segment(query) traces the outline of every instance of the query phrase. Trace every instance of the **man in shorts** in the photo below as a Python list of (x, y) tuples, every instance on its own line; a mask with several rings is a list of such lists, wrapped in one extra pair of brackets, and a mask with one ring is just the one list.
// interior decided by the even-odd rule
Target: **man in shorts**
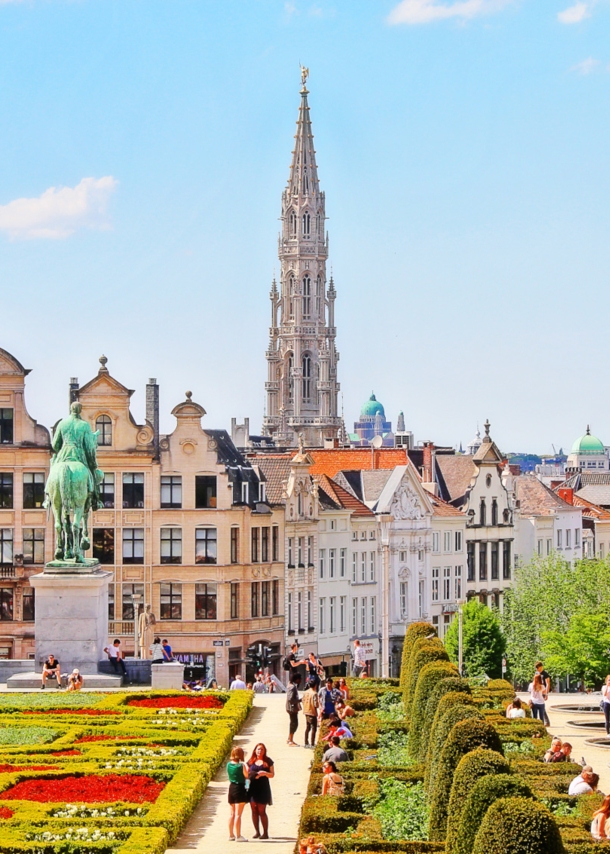
[(45, 689), (47, 680), (49, 679), (56, 680), (57, 688), (61, 689), (61, 681), (60, 662), (55, 658), (53, 654), (50, 654), (47, 660), (45, 660), (42, 673), (42, 680), (41, 689)]

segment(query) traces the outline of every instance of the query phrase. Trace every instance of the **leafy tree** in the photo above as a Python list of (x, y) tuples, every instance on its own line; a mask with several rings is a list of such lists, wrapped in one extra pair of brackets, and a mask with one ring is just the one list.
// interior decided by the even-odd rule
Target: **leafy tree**
[[(493, 678), (501, 677), (501, 665), (506, 643), (502, 631), (498, 614), (476, 599), (471, 599), (463, 608), (463, 659), (465, 674), (470, 677), (477, 676), (484, 673)], [(459, 637), (458, 618), (455, 617), (445, 636), (445, 646), (452, 661), (458, 663), (459, 653)]]
[(608, 674), (610, 641), (610, 618), (604, 614), (575, 613), (572, 617), (566, 632), (555, 630), (543, 632), (543, 647), (547, 670), (559, 676), (573, 675), (581, 678), (586, 686), (593, 686)]

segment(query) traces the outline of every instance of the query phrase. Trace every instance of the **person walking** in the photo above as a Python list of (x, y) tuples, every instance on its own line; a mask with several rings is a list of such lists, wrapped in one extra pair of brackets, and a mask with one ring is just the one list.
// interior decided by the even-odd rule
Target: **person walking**
[(358, 678), (361, 676), (362, 672), (366, 670), (366, 662), (365, 653), (362, 647), (361, 647), (359, 639), (354, 640), (353, 661), (353, 668), (352, 670), (354, 677)]
[(298, 689), (301, 679), (300, 673), (293, 673), (287, 689), (286, 708), (289, 715), (290, 724), (289, 725), (289, 736), (286, 744), (293, 746), (298, 746), (294, 740), (294, 736), (298, 728), (298, 713), (301, 708), (301, 704)]
[(544, 724), (545, 704), (547, 696), (543, 683), (541, 675), (537, 672), (530, 688), (530, 702), (532, 710), (532, 718), (539, 718)]
[[(547, 695), (551, 692), (551, 681), (550, 674), (545, 670), (542, 662), (538, 661), (535, 666), (535, 670), (540, 676), (542, 680), (543, 686)], [(546, 727), (550, 726), (550, 721), (545, 707), (543, 722)]]
[(230, 684), (230, 690), (246, 690), (247, 686), (239, 674), (238, 673)]
[(272, 805), (272, 795), (269, 781), (275, 774), (273, 761), (267, 754), (266, 746), (262, 743), (257, 743), (248, 762), (248, 774), (250, 782), (250, 788), (249, 792), (253, 823), (255, 831), (254, 839), (269, 839), (268, 831), (269, 821), (266, 811), (267, 806)]
[(229, 831), (229, 841), (248, 841), (241, 834), (241, 819), (245, 805), (250, 799), (247, 784), (249, 788), (248, 767), (245, 762), (244, 752), (241, 747), (234, 747), (231, 752), (230, 760), (226, 767), (229, 780), (228, 802), (230, 806)]
[[(302, 698), (302, 706), (306, 722), (306, 726), (304, 740), (304, 746), (314, 748), (316, 739), (318, 715), (319, 702), (316, 683), (310, 680), (307, 684), (306, 689)], [(311, 743), (309, 743), (309, 737), (311, 734)]]
[(608, 675), (602, 688), (602, 693), (603, 709), (604, 713), (606, 734), (610, 736), (610, 675)]

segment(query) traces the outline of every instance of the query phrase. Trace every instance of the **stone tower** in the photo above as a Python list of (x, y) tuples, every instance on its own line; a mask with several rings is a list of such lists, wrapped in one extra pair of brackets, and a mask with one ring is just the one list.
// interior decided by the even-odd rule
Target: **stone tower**
[(301, 100), (288, 183), (282, 195), (281, 232), (279, 239), (280, 283), (273, 281), (270, 294), (271, 306), (270, 342), (266, 355), (268, 363), (267, 406), (262, 433), (272, 436), (278, 445), (297, 445), (300, 433), (307, 447), (323, 446), (325, 438), (336, 438), (342, 425), (338, 410), (337, 353), (335, 343), (334, 307), (336, 293), (332, 277), (327, 281), (328, 236), (325, 232), (325, 194), (320, 192), (306, 88), (308, 69), (302, 69)]

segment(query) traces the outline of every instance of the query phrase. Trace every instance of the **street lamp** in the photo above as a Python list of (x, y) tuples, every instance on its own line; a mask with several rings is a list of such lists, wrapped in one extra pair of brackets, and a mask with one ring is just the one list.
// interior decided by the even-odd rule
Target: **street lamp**
[(132, 593), (133, 610), (134, 618), (134, 659), (138, 658), (138, 648), (139, 644), (138, 625), (139, 607), (143, 600), (143, 595), (138, 593)]

